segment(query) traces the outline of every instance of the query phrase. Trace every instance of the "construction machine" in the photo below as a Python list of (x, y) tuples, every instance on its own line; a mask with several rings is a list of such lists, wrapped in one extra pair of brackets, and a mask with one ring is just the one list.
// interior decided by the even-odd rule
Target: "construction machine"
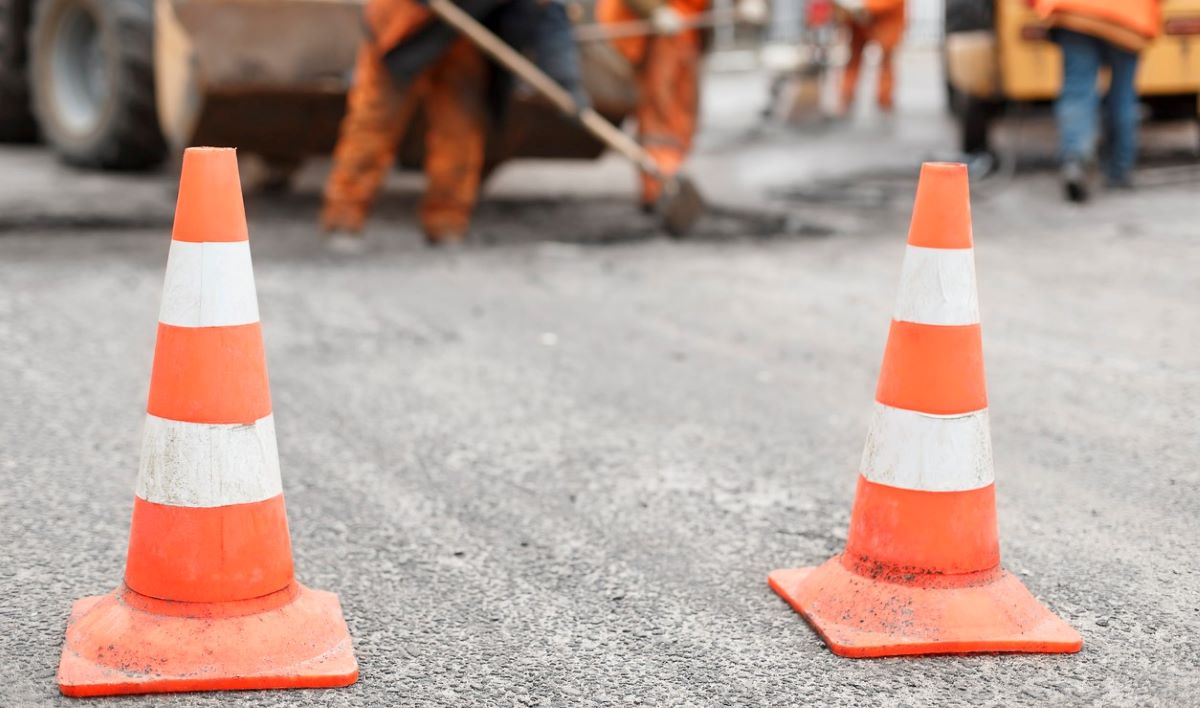
[[(148, 169), (188, 145), (233, 146), (263, 159), (281, 183), (309, 156), (329, 153), (335, 142), (356, 53), (363, 38), (363, 0), (0, 0), (0, 141), (27, 141), (39, 134), (61, 158), (72, 164), (105, 169)], [(486, 169), (514, 157), (594, 158), (603, 152), (603, 145), (531, 91), (518, 90), (503, 129), (489, 136)], [(636, 102), (630, 67), (604, 43), (582, 44), (585, 86), (599, 112), (616, 123), (631, 111)], [(401, 164), (420, 165), (423, 148), (420, 130), (411, 130), (400, 152)]]
[[(947, 0), (945, 6), (945, 34), (944, 57), (949, 105), (960, 121), (962, 149), (968, 153), (988, 152), (990, 125), (1018, 109), (1049, 104), (1058, 96), (1062, 81), (1061, 53), (1027, 0)], [(1196, 120), (1200, 103), (1200, 0), (1162, 0), (1163, 32), (1141, 54), (1136, 82), (1139, 97), (1153, 119), (1164, 120), (1186, 119)]]

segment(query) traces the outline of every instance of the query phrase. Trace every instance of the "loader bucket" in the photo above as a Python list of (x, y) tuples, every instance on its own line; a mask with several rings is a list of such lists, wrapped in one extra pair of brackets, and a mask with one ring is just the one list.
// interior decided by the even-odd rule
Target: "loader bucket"
[(156, 85), (159, 117), (165, 137), (176, 152), (189, 145), (235, 146), (271, 158), (293, 158), (330, 151), (335, 140), (357, 48), (362, 39), (362, 3), (356, 0), (156, 0)]
[[(189, 145), (233, 146), (278, 165), (297, 165), (306, 157), (330, 153), (335, 144), (356, 55), (363, 38), (363, 0), (155, 0), (156, 40), (156, 87), (159, 118), (167, 141), (176, 152)], [(489, 135), (487, 161), (489, 168), (514, 157), (593, 159), (603, 152), (603, 146), (532, 93), (518, 90), (503, 128)], [(609, 118), (618, 121), (631, 111), (636, 100), (629, 66), (607, 47), (583, 47), (584, 81), (598, 108)], [(419, 110), (400, 150), (400, 164), (419, 167), (423, 160), (422, 117)]]

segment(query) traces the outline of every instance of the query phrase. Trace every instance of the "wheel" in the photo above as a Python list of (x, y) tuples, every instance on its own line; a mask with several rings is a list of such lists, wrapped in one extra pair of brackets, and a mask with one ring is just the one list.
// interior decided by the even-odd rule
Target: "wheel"
[(27, 72), (26, 32), (29, 24), (30, 0), (0, 0), (0, 142), (29, 142), (35, 140), (37, 135), (37, 126), (30, 108)]
[(154, 96), (152, 0), (38, 0), (30, 35), (30, 78), (34, 111), (45, 137), (63, 160), (77, 165), (110, 169), (136, 169), (154, 166), (163, 159), (166, 148), (157, 119)]
[(1182, 121), (1194, 119), (1197, 115), (1198, 98), (1196, 94), (1183, 94), (1145, 97), (1141, 100), (1149, 110), (1150, 119), (1156, 121)]
[(953, 117), (961, 119), (964, 113), (965, 105), (965, 96), (962, 92), (955, 88), (949, 78), (949, 70), (947, 64), (948, 60), (944, 49), (941, 53), (942, 74), (944, 87), (945, 105), (946, 112)]
[[(1197, 116), (1193, 119), (1196, 130), (1196, 134), (1200, 137), (1200, 116)], [(1196, 150), (1197, 154), (1200, 154), (1200, 140), (1198, 140), (1196, 144)]]
[(959, 118), (961, 145), (962, 151), (967, 154), (976, 154), (990, 152), (989, 130), (992, 120), (1000, 111), (1001, 107), (995, 102), (968, 95), (962, 94), (960, 101), (960, 113)]

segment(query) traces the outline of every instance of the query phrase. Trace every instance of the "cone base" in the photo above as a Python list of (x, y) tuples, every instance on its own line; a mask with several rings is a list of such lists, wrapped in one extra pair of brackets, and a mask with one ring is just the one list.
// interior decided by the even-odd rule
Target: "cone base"
[(819, 567), (777, 570), (768, 575), (768, 585), (802, 615), (836, 655), (859, 658), (907, 655), (995, 652), (1072, 653), (1081, 650), (1082, 638), (1075, 630), (1039, 603), (1016, 577), (1001, 569), (952, 581), (952, 576), (936, 576), (928, 580), (899, 583), (865, 577), (846, 568), (839, 555)]
[(150, 599), (124, 587), (108, 595), (83, 598), (74, 604), (69, 620), (57, 678), (61, 693), (71, 697), (214, 690), (340, 687), (356, 682), (358, 668), (338, 598), (332, 593), (311, 590), (295, 583), (287, 589), (256, 600), (225, 603), (182, 603)]

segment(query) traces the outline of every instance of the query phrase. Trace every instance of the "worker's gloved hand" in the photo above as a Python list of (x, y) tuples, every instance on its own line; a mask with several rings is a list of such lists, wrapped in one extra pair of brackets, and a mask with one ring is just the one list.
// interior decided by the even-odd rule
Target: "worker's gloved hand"
[(676, 10), (664, 5), (655, 8), (650, 17), (651, 23), (656, 33), (663, 35), (674, 35), (678, 34), (684, 30), (684, 22), (682, 17)]
[(736, 17), (738, 21), (746, 24), (759, 25), (765, 24), (769, 15), (769, 9), (766, 0), (741, 0), (736, 7)]

